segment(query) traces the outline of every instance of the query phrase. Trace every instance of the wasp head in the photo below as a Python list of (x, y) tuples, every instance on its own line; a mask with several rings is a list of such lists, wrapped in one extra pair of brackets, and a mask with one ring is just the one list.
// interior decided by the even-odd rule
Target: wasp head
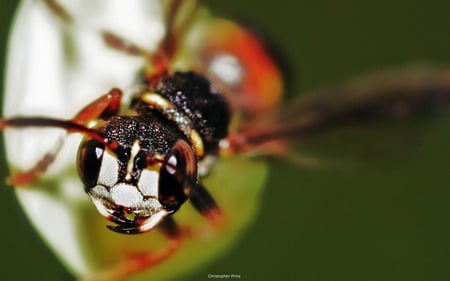
[(193, 185), (197, 178), (197, 158), (191, 146), (182, 134), (173, 129), (167, 124), (162, 123), (149, 117), (122, 117), (118, 116), (110, 120), (105, 128), (105, 143), (94, 139), (86, 139), (81, 143), (78, 155), (78, 170), (87, 192), (100, 213), (108, 219), (118, 225), (108, 226), (111, 230), (122, 233), (141, 233), (151, 230), (156, 226), (167, 216), (175, 212), (189, 197)]

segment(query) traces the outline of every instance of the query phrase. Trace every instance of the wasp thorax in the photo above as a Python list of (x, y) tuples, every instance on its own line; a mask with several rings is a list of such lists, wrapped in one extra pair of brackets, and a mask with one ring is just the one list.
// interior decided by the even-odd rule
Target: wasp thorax
[[(160, 143), (153, 135), (151, 139), (144, 139), (152, 128), (138, 120), (134, 121), (132, 117), (124, 118), (115, 117), (106, 129), (107, 144), (90, 138), (80, 145), (78, 160), (78, 170), (86, 191), (101, 214), (118, 225), (109, 228), (116, 231), (126, 233), (135, 233), (144, 232), (152, 229), (168, 215), (176, 211), (186, 201), (190, 194), (192, 185), (196, 183), (197, 171), (197, 161), (193, 150), (186, 140), (178, 136)], [(158, 128), (159, 134), (164, 134), (163, 128)], [(121, 127), (117, 127), (117, 120), (122, 121)], [(118, 137), (126, 137), (124, 141)], [(110, 143), (115, 143), (111, 147)]]

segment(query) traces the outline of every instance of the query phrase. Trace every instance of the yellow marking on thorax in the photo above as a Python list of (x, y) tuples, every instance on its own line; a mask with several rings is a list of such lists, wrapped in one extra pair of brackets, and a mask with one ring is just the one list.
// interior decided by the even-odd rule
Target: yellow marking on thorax
[(169, 113), (169, 111), (173, 111), (184, 118), (189, 119), (189, 128), (182, 124), (176, 120), (174, 120), (179, 126), (179, 127), (188, 138), (194, 147), (196, 153), (198, 157), (202, 157), (204, 154), (204, 147), (203, 140), (201, 136), (198, 131), (193, 128), (192, 120), (190, 120), (184, 113), (179, 111), (172, 103), (160, 95), (161, 94), (148, 92), (141, 96), (142, 101), (143, 101), (149, 105), (160, 109), (163, 114), (170, 118), (173, 113)]

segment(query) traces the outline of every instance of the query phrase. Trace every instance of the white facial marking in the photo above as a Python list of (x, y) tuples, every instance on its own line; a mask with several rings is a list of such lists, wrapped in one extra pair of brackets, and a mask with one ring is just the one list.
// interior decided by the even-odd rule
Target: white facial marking
[(142, 171), (140, 178), (138, 182), (138, 187), (142, 193), (146, 196), (150, 196), (158, 199), (159, 172), (155, 170), (149, 170), (147, 169)]
[(143, 197), (139, 192), (134, 186), (123, 183), (120, 183), (116, 185), (110, 190), (111, 198), (115, 204), (120, 205), (126, 207), (135, 207), (142, 203), (143, 199)]
[(160, 221), (170, 213), (162, 208), (161, 210), (151, 216), (141, 225), (139, 229), (141, 232), (145, 232), (150, 230), (152, 229), (159, 224)]
[(132, 178), (132, 174), (134, 166), (134, 161), (141, 148), (140, 149), (139, 141), (135, 141), (131, 149), (131, 153), (130, 158), (127, 165), (127, 172), (125, 178), (126, 181), (130, 181)]
[(166, 166), (167, 171), (171, 174), (175, 174), (176, 170), (172, 167), (176, 167), (177, 165), (177, 159), (173, 154), (168, 160), (168, 164), (171, 164)]
[(92, 201), (101, 215), (105, 217), (109, 217), (111, 215), (108, 211), (103, 203), (101, 198), (107, 198), (109, 195), (108, 191), (103, 186), (97, 185), (91, 191), (91, 193), (95, 194), (95, 196), (90, 196), (92, 200)]
[(118, 161), (116, 157), (106, 150), (105, 150), (102, 161), (100, 171), (99, 170), (98, 184), (103, 186), (110, 187), (114, 186), (117, 182), (118, 181), (119, 167)]

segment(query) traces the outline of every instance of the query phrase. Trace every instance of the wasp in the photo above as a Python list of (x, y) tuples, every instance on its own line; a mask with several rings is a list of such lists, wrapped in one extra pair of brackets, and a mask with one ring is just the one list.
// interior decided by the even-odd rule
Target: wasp
[[(188, 243), (189, 232), (177, 223), (177, 214), (182, 212), (186, 201), (190, 201), (194, 209), (211, 223), (211, 227), (220, 231), (228, 228), (227, 211), (211, 193), (205, 183), (215, 171), (219, 160), (230, 155), (267, 155), (289, 157), (286, 140), (300, 138), (322, 132), (337, 126), (399, 116), (422, 110), (424, 104), (434, 107), (448, 102), (449, 75), (447, 71), (436, 69), (412, 69), (388, 71), (351, 82), (333, 90), (342, 93), (338, 102), (331, 102), (330, 90), (326, 89), (301, 99), (277, 113), (282, 91), (281, 77), (275, 63), (259, 40), (248, 30), (229, 21), (220, 20), (208, 22), (207, 29), (196, 29), (197, 34), (190, 29), (198, 28), (199, 7), (188, 7), (185, 1), (171, 1), (163, 8), (165, 31), (153, 51), (124, 36), (119, 35), (112, 30), (99, 30), (96, 34), (98, 39), (113, 52), (139, 59), (145, 62), (134, 88), (126, 94), (123, 88), (114, 88), (86, 105), (69, 119), (37, 116), (8, 116), (0, 121), (1, 130), (33, 128), (57, 128), (70, 135), (77, 134), (83, 136), (76, 158), (77, 171), (85, 192), (100, 215), (111, 222), (104, 231), (111, 230), (122, 235), (121, 239), (132, 239), (130, 234), (153, 232), (157, 227), (166, 239), (165, 248), (149, 251), (134, 250), (119, 256), (115, 261), (94, 277), (109, 279), (121, 279), (138, 274), (169, 260)], [(62, 140), (52, 147), (27, 170), (15, 172), (9, 179), (10, 184), (18, 187), (33, 184), (48, 172), (64, 149)], [(78, 25), (69, 9), (57, 2), (48, 0), (41, 2), (45, 10), (65, 25)], [(186, 67), (182, 59), (183, 55), (190, 58)], [(190, 43), (195, 51), (189, 52)]]

